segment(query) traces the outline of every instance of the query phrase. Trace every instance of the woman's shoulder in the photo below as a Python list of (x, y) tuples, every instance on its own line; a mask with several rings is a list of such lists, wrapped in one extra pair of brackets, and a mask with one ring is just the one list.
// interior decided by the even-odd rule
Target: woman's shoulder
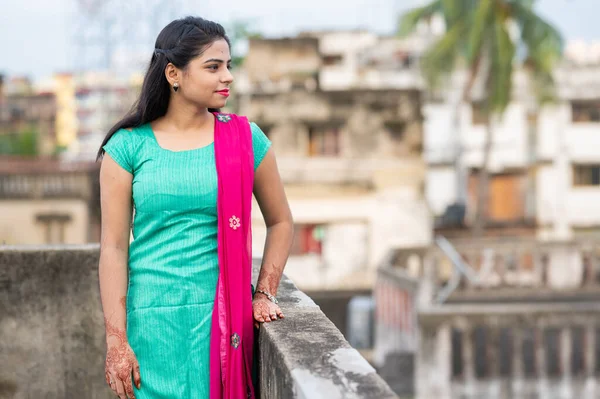
[(117, 130), (111, 138), (111, 140), (115, 138), (115, 141), (119, 141), (123, 140), (132, 143), (137, 143), (143, 137), (147, 136), (148, 124), (143, 124), (139, 126), (124, 127)]

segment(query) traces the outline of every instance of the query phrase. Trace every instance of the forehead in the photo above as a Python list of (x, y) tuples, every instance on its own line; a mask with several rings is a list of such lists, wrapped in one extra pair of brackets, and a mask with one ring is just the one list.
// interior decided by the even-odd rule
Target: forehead
[(199, 56), (199, 60), (205, 60), (213, 58), (220, 59), (226, 61), (230, 60), (230, 51), (229, 46), (223, 38), (214, 42), (206, 48), (203, 53)]

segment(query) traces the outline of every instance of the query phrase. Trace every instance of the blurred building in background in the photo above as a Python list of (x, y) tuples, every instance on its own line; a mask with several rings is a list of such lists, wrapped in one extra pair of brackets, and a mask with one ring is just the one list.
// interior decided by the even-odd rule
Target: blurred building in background
[[(371, 359), (398, 393), (416, 392), (418, 398), (471, 397), (557, 393), (566, 398), (597, 397), (596, 377), (600, 374), (600, 332), (595, 302), (600, 298), (599, 250), (596, 244), (600, 221), (600, 45), (571, 44), (556, 72), (558, 102), (541, 108), (534, 102), (525, 72), (515, 71), (512, 101), (501, 120), (494, 121), (484, 239), (469, 238), (477, 201), (477, 170), (482, 166), (486, 124), (477, 81), (471, 104), (459, 101), (465, 74), (453, 75), (446, 90), (428, 91), (420, 74), (420, 59), (436, 35), (423, 29), (417, 35), (402, 39), (361, 31), (307, 32), (288, 38), (251, 39), (243, 68), (236, 71), (232, 109), (257, 123), (272, 141), (296, 224), (294, 245), (285, 271), (299, 287), (310, 294), (355, 347), (375, 350)], [(26, 153), (34, 147), (38, 160), (13, 155), (2, 159), (0, 167), (0, 243), (23, 244), (98, 242), (100, 225), (97, 149), (109, 128), (128, 111), (139, 93), (142, 77), (139, 73), (123, 76), (113, 72), (62, 73), (36, 86), (24, 78), (2, 79), (0, 86), (0, 137), (35, 132), (38, 142), (20, 141)], [(262, 253), (266, 231), (256, 203), (254, 218), (254, 254)], [(373, 301), (353, 302), (354, 297), (372, 294), (378, 306), (373, 316)]]
[(143, 76), (141, 72), (123, 76), (113, 71), (95, 71), (71, 76), (71, 80), (65, 79), (59, 87), (63, 91), (73, 95), (68, 104), (73, 106), (64, 110), (68, 113), (74, 112), (76, 119), (76, 139), (68, 143), (67, 151), (62, 155), (63, 159), (82, 161), (95, 160), (96, 153), (102, 141), (112, 126), (120, 119), (126, 115), (133, 105), (140, 92)]
[[(545, 240), (557, 240), (600, 233), (600, 144), (597, 132), (600, 127), (600, 59), (589, 57), (593, 46), (585, 51), (586, 59), (576, 58), (574, 50), (567, 48), (567, 56), (556, 71), (557, 103), (539, 108), (532, 97), (527, 77), (523, 70), (517, 70), (514, 79), (513, 98), (501, 121), (494, 121), (487, 206), (486, 234), (490, 236), (530, 236)], [(466, 75), (456, 73), (447, 92), (430, 95), (423, 109), (425, 118), (424, 151), (427, 164), (427, 200), (436, 219), (436, 231), (454, 237), (467, 235), (477, 204), (477, 170), (482, 164), (486, 121), (476, 94), (472, 103), (457, 105), (456, 98), (460, 95)], [(458, 186), (457, 165), (466, 170), (465, 187)], [(463, 189), (467, 208), (460, 210), (454, 207)], [(458, 125), (454, 119), (458, 108)]]
[(377, 305), (373, 362), (384, 379), (400, 394), (414, 394), (415, 399), (492, 398), (591, 399), (600, 397), (600, 306), (600, 247), (596, 239), (581, 238), (556, 242), (541, 242), (533, 237), (454, 239), (450, 242), (438, 236), (433, 245), (424, 248), (398, 249), (381, 265), (373, 292)]
[[(431, 223), (424, 199), (425, 166), (422, 160), (422, 139), (421, 90), (417, 67), (411, 58), (412, 43), (393, 38), (381, 38), (369, 32), (307, 32), (293, 38), (251, 39), (243, 70), (236, 75), (236, 88), (239, 93), (239, 112), (259, 124), (272, 141), (296, 224), (296, 238), (286, 272), (303, 290), (315, 291), (368, 290), (372, 287), (376, 267), (392, 245), (414, 246), (430, 242)], [(254, 230), (256, 237), (255, 252), (261, 252), (265, 230), (258, 228), (263, 222), (257, 218)], [(394, 78), (395, 85), (389, 85), (388, 77)]]
[(99, 242), (100, 222), (98, 171), (98, 164), (92, 162), (82, 163), (71, 162), (67, 163), (44, 157), (33, 159), (3, 156), (0, 167), (0, 244), (17, 245), (50, 244), (84, 244), (92, 242)]
[(0, 81), (0, 150), (4, 153), (18, 147), (32, 155), (51, 155), (55, 152), (57, 100), (54, 92), (36, 88), (27, 77), (13, 77)]
[(75, 243), (99, 242), (100, 220), (98, 179), (99, 165), (95, 163), (96, 152), (109, 129), (128, 112), (138, 95), (142, 79), (140, 74), (122, 77), (108, 72), (90, 72), (83, 74), (56, 74), (53, 78), (34, 86), (25, 79), (11, 79), (3, 85), (2, 105), (0, 113), (0, 138), (8, 136), (15, 137), (14, 141), (0, 141), (6, 145), (19, 146), (14, 148), (15, 153), (3, 155), (0, 170), (0, 207), (10, 211), (0, 221), (0, 243), (20, 244)]

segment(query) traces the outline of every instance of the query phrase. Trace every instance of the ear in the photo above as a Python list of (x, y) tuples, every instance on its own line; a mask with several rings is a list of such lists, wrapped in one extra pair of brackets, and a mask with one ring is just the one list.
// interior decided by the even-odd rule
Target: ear
[(175, 83), (180, 83), (181, 73), (181, 71), (175, 66), (171, 63), (168, 63), (166, 67), (165, 68), (165, 76), (167, 80), (171, 86)]

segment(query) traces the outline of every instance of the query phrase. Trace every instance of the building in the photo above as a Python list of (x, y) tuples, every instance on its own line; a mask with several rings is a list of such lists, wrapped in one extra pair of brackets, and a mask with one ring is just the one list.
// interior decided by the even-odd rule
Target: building
[[(286, 272), (298, 286), (318, 297), (317, 291), (370, 290), (374, 281), (376, 267), (391, 246), (422, 245), (430, 241), (431, 222), (424, 201), (425, 166), (422, 158), (422, 139), (421, 92), (414, 64), (403, 40), (382, 38), (367, 32), (351, 32), (309, 32), (294, 38), (251, 39), (243, 70), (237, 73), (235, 87), (238, 93), (239, 112), (258, 124), (272, 140), (280, 171), (296, 223), (296, 236)], [(266, 231), (257, 207), (255, 214), (255, 253), (261, 254)], [(402, 71), (394, 88), (385, 82), (398, 68)], [(394, 54), (390, 61), (385, 55)]]
[(17, 245), (62, 244), (83, 244), (100, 241), (100, 204), (98, 179), (99, 175), (99, 164), (91, 162), (85, 163), (67, 163), (48, 158), (31, 159), (16, 157), (3, 157), (0, 167), (0, 229), (0, 244)]
[[(567, 238), (599, 233), (600, 223), (600, 164), (600, 149), (596, 132), (600, 129), (600, 62), (584, 63), (571, 59), (568, 50), (566, 58), (556, 71), (557, 103), (540, 108), (533, 99), (526, 74), (520, 70), (515, 72), (512, 100), (501, 120), (492, 120), (493, 134), (490, 157), (486, 228), (489, 235), (520, 235), (537, 237), (542, 240)], [(477, 200), (477, 171), (482, 165), (487, 122), (481, 110), (476, 89), (472, 104), (459, 104), (455, 101), (462, 89), (464, 75), (457, 72), (445, 94), (424, 104), (425, 126), (424, 151), (428, 166), (427, 179), (427, 199), (433, 212), (437, 217), (437, 231), (450, 236), (462, 236), (473, 218)], [(466, 203), (466, 216), (463, 221), (453, 206), (461, 199)]]
[(379, 372), (398, 393), (413, 393), (415, 399), (536, 398), (591, 399), (600, 396), (600, 309), (597, 305), (600, 294), (599, 246), (597, 240), (581, 238), (569, 241), (540, 243), (536, 238), (515, 238), (454, 239), (452, 243), (439, 239), (431, 247), (396, 250), (380, 268), (374, 294), (377, 302), (374, 362)]
[(6, 142), (10, 136), (13, 141), (22, 135), (27, 135), (32, 142), (30, 147), (33, 146), (29, 152), (37, 153), (41, 155), (52, 155), (56, 150), (55, 146), (56, 138), (56, 126), (55, 122), (57, 106), (57, 100), (55, 95), (52, 91), (37, 90), (29, 79), (22, 77), (14, 77), (0, 83), (0, 136), (2, 136), (2, 142)]
[[(59, 77), (57, 88), (63, 95), (65, 107), (62, 111), (67, 115), (74, 115), (76, 122), (75, 137), (73, 137), (71, 123), (64, 127), (70, 132), (63, 135), (71, 138), (67, 150), (63, 155), (63, 160), (76, 161), (89, 161), (94, 159), (102, 141), (114, 124), (128, 113), (138, 98), (144, 76), (138, 73), (123, 77), (112, 71), (91, 71), (67, 77)], [(70, 122), (70, 117), (64, 118)]]

